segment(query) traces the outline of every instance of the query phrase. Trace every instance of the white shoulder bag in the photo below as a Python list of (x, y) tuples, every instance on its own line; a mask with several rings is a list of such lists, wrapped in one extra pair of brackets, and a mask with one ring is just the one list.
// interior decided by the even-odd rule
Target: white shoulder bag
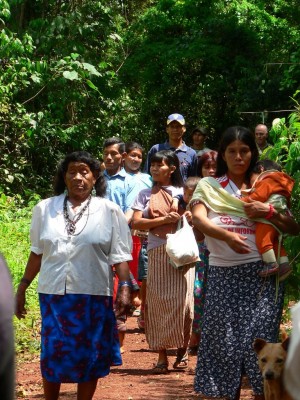
[(199, 255), (199, 251), (198, 247), (193, 231), (193, 229), (188, 223), (184, 214), (178, 223), (177, 230), (174, 234), (167, 234), (166, 251), (169, 257), (171, 265), (175, 268), (180, 268), (180, 267), (200, 260)]

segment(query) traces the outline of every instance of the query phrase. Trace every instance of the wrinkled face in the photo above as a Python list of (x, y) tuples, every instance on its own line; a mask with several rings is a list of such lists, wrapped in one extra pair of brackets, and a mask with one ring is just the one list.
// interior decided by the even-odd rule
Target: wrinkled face
[(88, 165), (82, 162), (70, 162), (66, 173), (64, 179), (67, 187), (68, 193), (69, 198), (79, 199), (83, 202), (90, 194), (96, 181), (94, 176)]
[(176, 141), (180, 140), (183, 136), (186, 130), (185, 126), (181, 125), (178, 121), (173, 121), (168, 125), (167, 126), (166, 131), (167, 131), (169, 138), (169, 140), (173, 140)]
[(183, 198), (186, 203), (189, 203), (192, 198), (193, 194), (195, 189), (193, 188), (189, 188), (185, 187), (184, 190)]
[(120, 153), (118, 144), (114, 144), (105, 148), (103, 154), (103, 159), (107, 173), (110, 175), (114, 175), (115, 174), (121, 170), (124, 156), (124, 154)]
[(230, 144), (227, 147), (225, 151), (222, 156), (227, 165), (228, 169), (228, 174), (232, 176), (240, 177), (244, 177), (249, 167), (251, 162), (252, 154), (249, 146), (243, 142), (239, 140), (235, 140)]
[(153, 179), (153, 181), (165, 186), (170, 184), (171, 182), (171, 176), (174, 171), (175, 171), (176, 167), (174, 166), (168, 166), (165, 161), (166, 160), (163, 160), (159, 161), (151, 162), (150, 171), (150, 173)]
[(124, 159), (124, 163), (126, 171), (132, 173), (136, 173), (139, 171), (142, 161), (142, 151), (139, 149), (133, 149), (133, 150), (126, 154), (126, 155)]
[(213, 159), (209, 159), (203, 163), (202, 168), (202, 177), (207, 177), (211, 176), (214, 177), (216, 172), (216, 161), (212, 160)]
[(258, 125), (255, 129), (255, 138), (256, 142), (259, 147), (264, 147), (267, 143), (268, 134), (268, 130), (266, 126), (264, 125)]

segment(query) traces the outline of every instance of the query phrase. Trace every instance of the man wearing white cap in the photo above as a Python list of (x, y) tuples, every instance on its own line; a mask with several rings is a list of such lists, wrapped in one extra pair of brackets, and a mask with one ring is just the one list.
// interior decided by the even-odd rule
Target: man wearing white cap
[(186, 130), (184, 117), (181, 114), (175, 113), (168, 116), (167, 122), (166, 131), (168, 135), (168, 139), (165, 143), (157, 144), (152, 147), (148, 153), (147, 158), (144, 169), (145, 172), (150, 173), (150, 161), (152, 156), (157, 152), (163, 150), (171, 150), (175, 152), (179, 160), (180, 166), (180, 170), (182, 177), (184, 181), (190, 176), (197, 176), (197, 155), (195, 151), (191, 148), (187, 146), (183, 140), (183, 136)]

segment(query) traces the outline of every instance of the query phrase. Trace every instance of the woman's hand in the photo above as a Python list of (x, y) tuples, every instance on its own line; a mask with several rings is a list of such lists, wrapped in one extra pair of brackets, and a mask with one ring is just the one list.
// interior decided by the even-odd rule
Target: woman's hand
[(15, 298), (15, 314), (18, 319), (24, 319), (27, 313), (25, 306), (26, 298), (25, 294), (26, 290), (26, 286), (25, 285), (21, 283), (18, 288)]
[(115, 304), (115, 314), (116, 318), (120, 317), (120, 316), (128, 314), (130, 312), (131, 304), (131, 288), (128, 286), (121, 286), (118, 291), (118, 292)]
[(42, 254), (36, 254), (31, 251), (28, 259), (23, 278), (21, 279), (15, 298), (15, 314), (19, 320), (20, 319), (24, 318), (27, 312), (25, 308), (25, 304), (26, 298), (25, 293), (27, 288), (36, 276), (40, 270), (41, 264)]
[(170, 213), (163, 217), (164, 221), (165, 224), (177, 222), (181, 217), (181, 215), (180, 215), (176, 212), (170, 212)]
[(188, 222), (192, 222), (192, 213), (189, 211), (185, 211), (183, 215), (185, 216)]
[(260, 202), (258, 201), (251, 200), (251, 202), (249, 203), (244, 203), (244, 210), (248, 218), (252, 219), (253, 218), (264, 218), (268, 214), (270, 209), (269, 204)]
[[(280, 231), (286, 234), (293, 235), (299, 235), (300, 231), (300, 226), (294, 219), (291, 215), (282, 214), (275, 210), (272, 217), (268, 219), (271, 223), (277, 227)], [(251, 203), (244, 203), (244, 209), (246, 214), (248, 218), (265, 218), (269, 214), (270, 208), (269, 204), (251, 200)]]
[(230, 232), (228, 232), (228, 236), (226, 240), (225, 240), (229, 247), (236, 252), (240, 254), (246, 254), (251, 252), (250, 246), (245, 242), (247, 238), (247, 237), (241, 235), (236, 233)]

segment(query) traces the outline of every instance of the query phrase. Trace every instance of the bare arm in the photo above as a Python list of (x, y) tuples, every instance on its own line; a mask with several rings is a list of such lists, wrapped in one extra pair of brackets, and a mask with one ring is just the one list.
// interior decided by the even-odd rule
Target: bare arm
[(250, 252), (250, 246), (244, 241), (248, 238), (239, 234), (232, 232), (226, 230), (217, 226), (208, 219), (207, 215), (207, 211), (206, 207), (202, 204), (197, 204), (192, 208), (193, 219), (193, 223), (195, 227), (206, 235), (214, 238), (220, 240), (225, 241), (229, 247), (233, 249), (236, 252), (241, 254)]
[(181, 216), (176, 212), (171, 212), (165, 216), (159, 217), (152, 219), (144, 218), (143, 215), (142, 211), (134, 211), (133, 217), (132, 220), (132, 229), (148, 230), (162, 225), (171, 223), (176, 222), (180, 219)]
[(134, 211), (131, 209), (125, 212), (125, 217), (127, 221), (128, 224), (131, 222), (133, 214)]
[(27, 288), (39, 272), (40, 271), (42, 255), (38, 255), (32, 252), (31, 252), (27, 263), (23, 278), (25, 279), (19, 283), (18, 289), (16, 295), (16, 308), (15, 313), (18, 319), (25, 318), (27, 312), (25, 308), (25, 304), (26, 298), (25, 293)]
[[(280, 231), (290, 235), (298, 235), (300, 232), (300, 226), (291, 216), (282, 214), (274, 210), (274, 214), (268, 221), (272, 222)], [(268, 214), (270, 209), (269, 204), (256, 201), (252, 201), (252, 202), (244, 204), (244, 208), (246, 215), (250, 218), (264, 218)]]
[[(116, 317), (118, 317), (125, 314), (130, 311), (131, 303), (131, 287), (127, 285), (122, 285), (124, 286), (119, 287), (117, 297), (116, 299), (115, 312)], [(119, 282), (130, 282), (129, 267), (128, 262), (123, 262), (114, 265), (116, 272), (117, 275), (119, 279)]]

